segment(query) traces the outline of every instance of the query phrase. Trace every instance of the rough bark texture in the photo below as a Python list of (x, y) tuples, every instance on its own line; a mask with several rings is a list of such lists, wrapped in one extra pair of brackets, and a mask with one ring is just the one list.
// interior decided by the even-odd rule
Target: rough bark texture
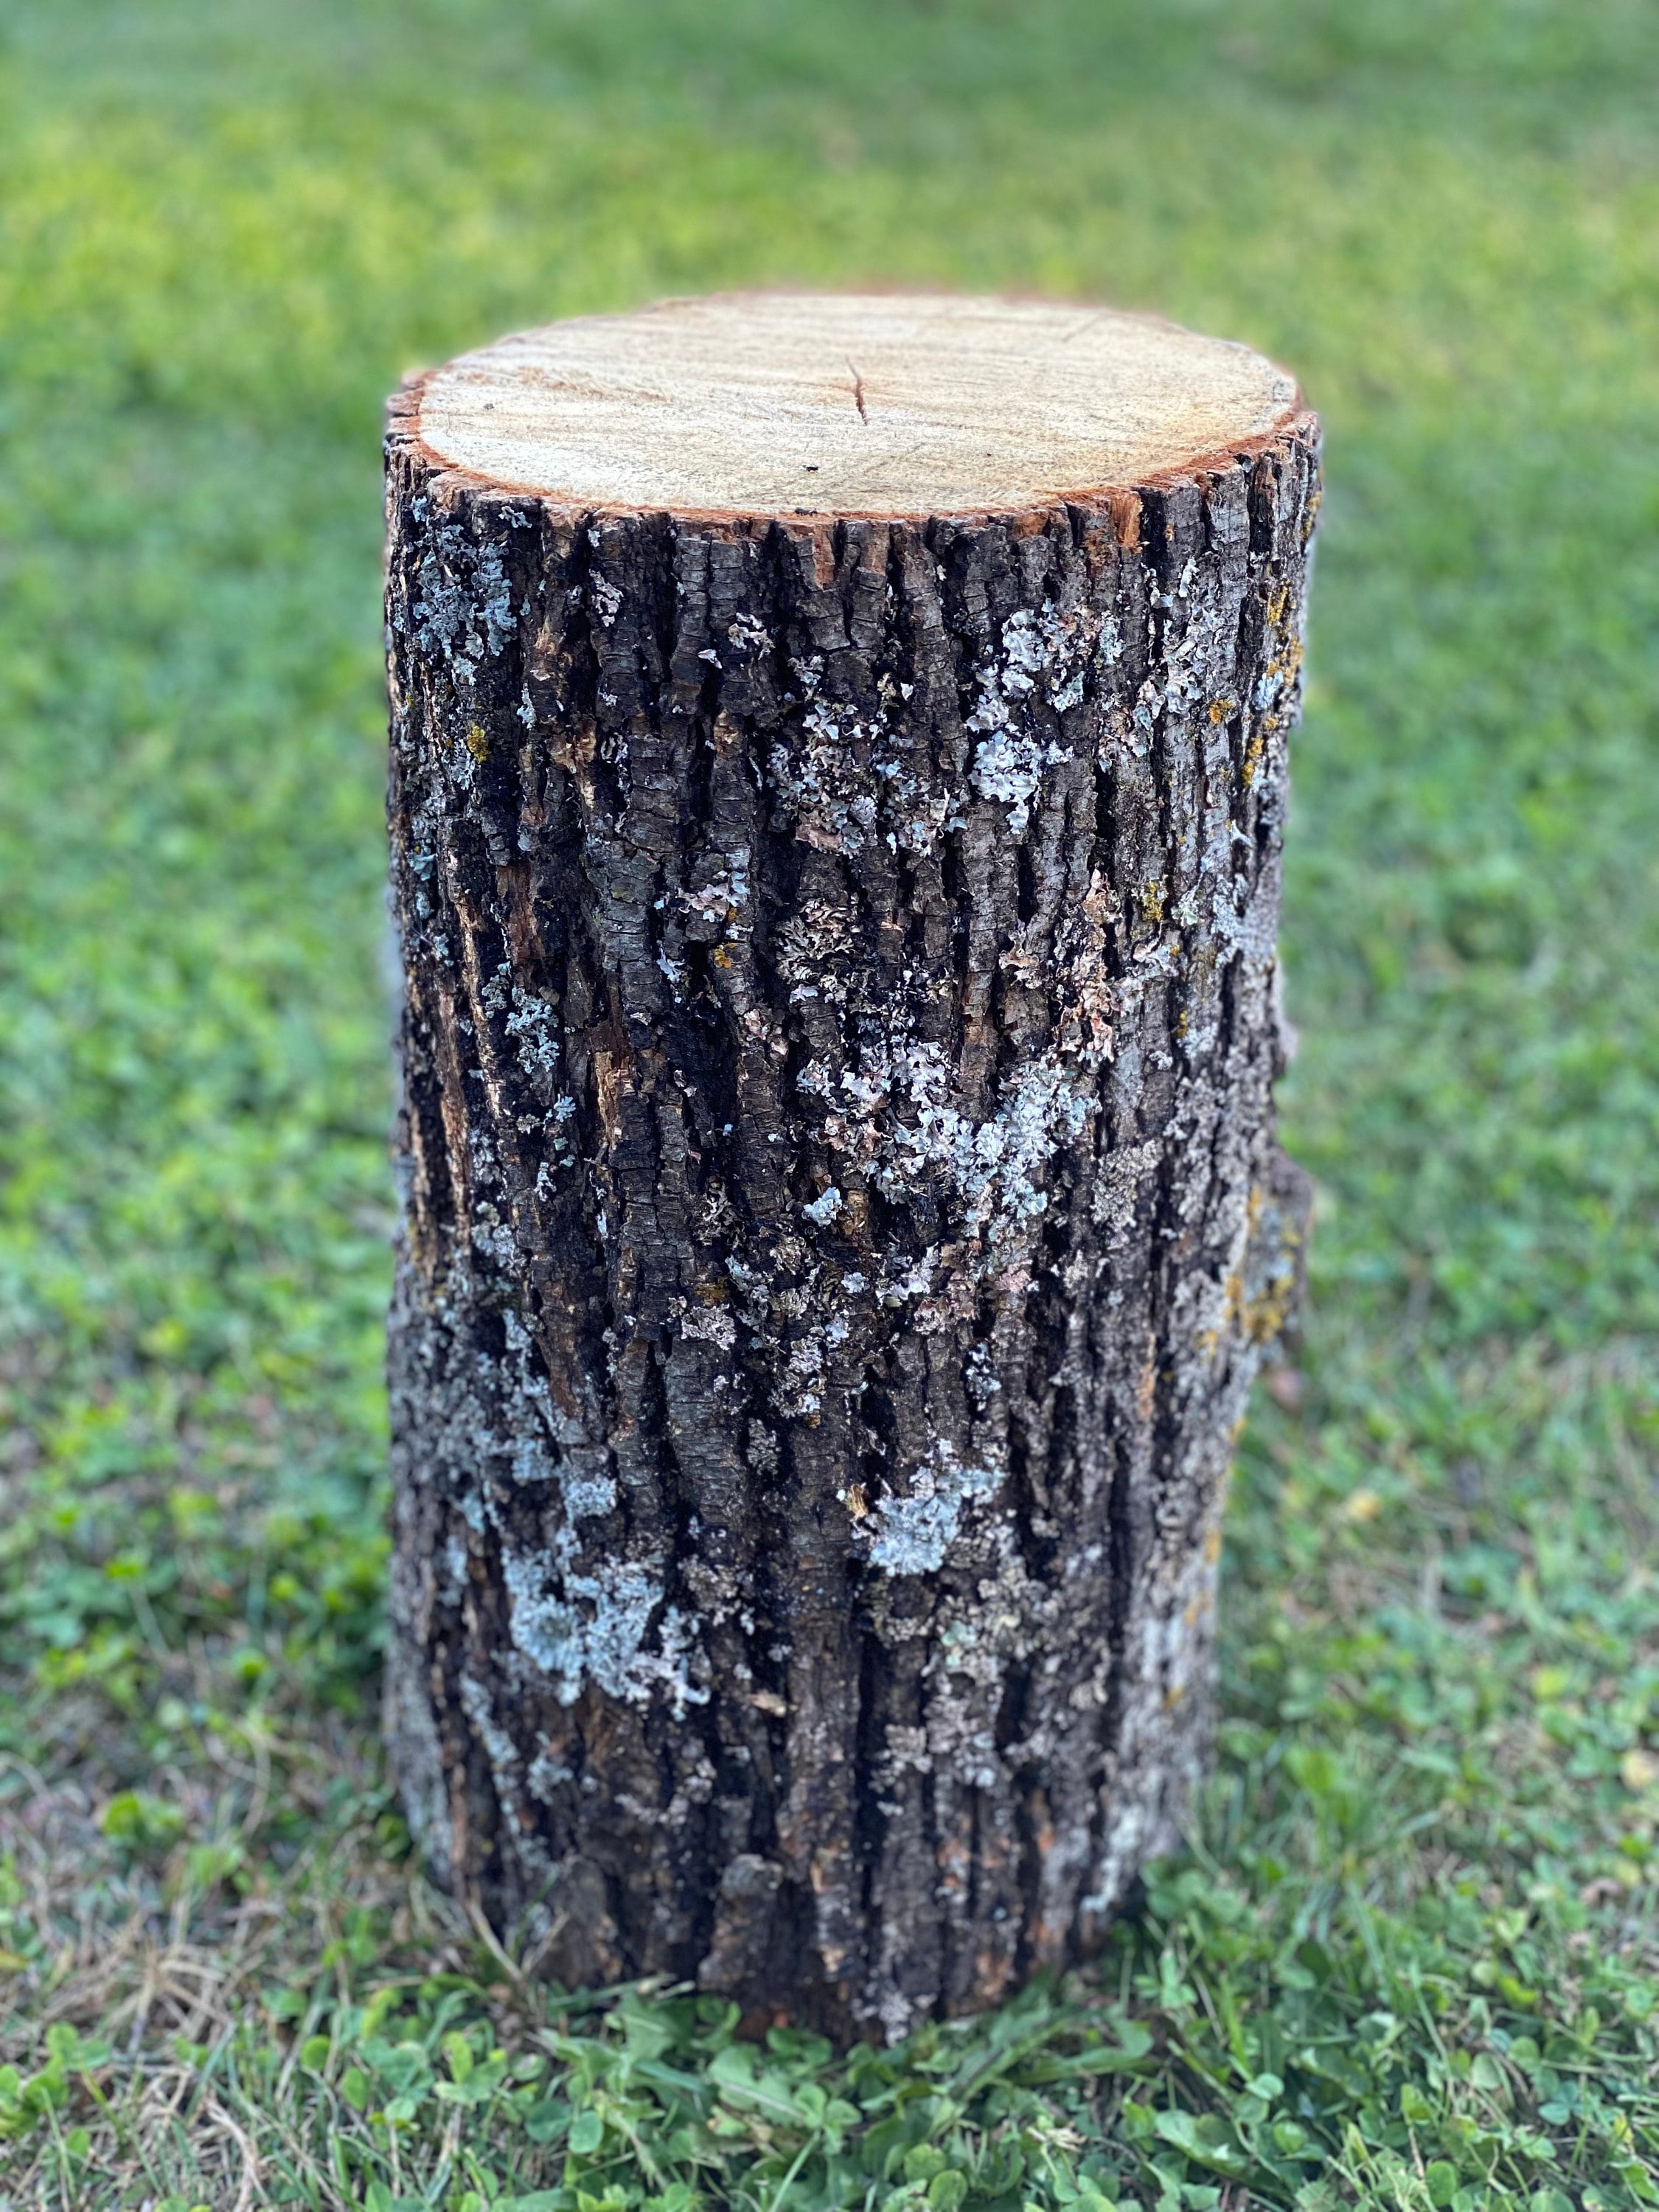
[(388, 440), (393, 882), (407, 987), (403, 1026), (404, 1211), (391, 1346), (396, 1527), (387, 1725), (408, 1809), (431, 1865), (567, 1983), (662, 1972), (836, 2032), (898, 2035), (927, 2014), (972, 2009), (1090, 1946), (1149, 1853), (1170, 1843), (1206, 1748), (1220, 1514), (1231, 1443), (1253, 1372), (1293, 1297), (1305, 1188), (1272, 1141), (1279, 854), (1317, 462), (1311, 417), (1233, 466), (1056, 511), (912, 523), (580, 514), (442, 470), (418, 441), (406, 398)]

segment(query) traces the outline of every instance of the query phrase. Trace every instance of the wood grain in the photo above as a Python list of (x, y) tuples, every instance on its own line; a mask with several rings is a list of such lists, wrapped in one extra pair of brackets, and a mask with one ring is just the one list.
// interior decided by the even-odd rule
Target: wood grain
[(1142, 484), (1261, 446), (1286, 426), (1300, 404), (1296, 381), (1256, 353), (1149, 318), (1093, 307), (992, 299), (761, 294), (668, 302), (632, 315), (578, 319), (524, 333), (460, 357), (424, 380), (418, 395), (418, 434), (437, 462), (489, 481), (580, 505), (684, 513), (811, 513), (888, 517), (1009, 509)]

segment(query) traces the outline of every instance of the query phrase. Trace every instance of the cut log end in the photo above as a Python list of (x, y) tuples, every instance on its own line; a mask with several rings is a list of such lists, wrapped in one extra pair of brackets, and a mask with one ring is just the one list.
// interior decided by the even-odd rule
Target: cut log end
[(415, 440), (441, 468), (578, 507), (743, 516), (801, 514), (883, 519), (1028, 510), (1073, 499), (1091, 503), (1257, 452), (1294, 421), (1302, 404), (1295, 380), (1255, 351), (1149, 318), (1089, 306), (954, 297), (760, 294), (670, 301), (634, 314), (580, 318), (520, 334), (460, 357), (415, 384), (410, 410)]

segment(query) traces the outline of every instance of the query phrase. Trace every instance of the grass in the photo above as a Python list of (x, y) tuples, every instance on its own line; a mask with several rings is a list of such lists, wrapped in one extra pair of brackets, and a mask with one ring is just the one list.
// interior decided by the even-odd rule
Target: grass
[[(690, 2212), (872, 2206), (1607, 2209), (1659, 2199), (1659, 189), (1653, 101), (1659, 24), (1646, 0), (0, 0), (0, 2206)], [(1308, 1333), (1246, 1434), (1230, 1534), (1223, 1756), (1188, 1856), (1152, 1871), (1146, 1909), (1090, 1974), (886, 2053), (737, 2045), (720, 2006), (652, 1989), (600, 1999), (539, 1989), (415, 1876), (375, 1750), (388, 1196), (377, 613), (379, 403), (400, 371), (526, 320), (716, 284), (870, 278), (1107, 296), (1249, 339), (1294, 363), (1328, 419), (1329, 482), (1289, 872), (1285, 952), (1302, 1053), (1284, 1090), (1287, 1134), (1321, 1191)]]

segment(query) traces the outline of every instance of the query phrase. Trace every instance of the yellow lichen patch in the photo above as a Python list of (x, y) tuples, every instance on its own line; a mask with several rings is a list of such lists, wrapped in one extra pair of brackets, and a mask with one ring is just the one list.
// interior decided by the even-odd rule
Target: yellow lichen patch
[(1287, 1224), (1279, 1255), (1279, 1266), (1264, 1294), (1253, 1303), (1249, 1316), (1251, 1340), (1259, 1346), (1269, 1346), (1279, 1338), (1292, 1317), (1297, 1280), (1297, 1256), (1303, 1243), (1301, 1231)]
[[(1282, 1333), (1291, 1316), (1297, 1282), (1297, 1259), (1304, 1239), (1303, 1224), (1276, 1206), (1270, 1226), (1276, 1245), (1260, 1273), (1261, 1287), (1253, 1295), (1241, 1284), (1237, 1304), (1237, 1320), (1247, 1340), (1260, 1346), (1273, 1343)], [(1268, 1195), (1258, 1186), (1253, 1186), (1249, 1203), (1248, 1237), (1254, 1246), (1261, 1236)], [(1234, 1299), (1231, 1278), (1228, 1285), (1230, 1306)]]
[[(1231, 1336), (1238, 1333), (1246, 1314), (1247, 1303), (1244, 1279), (1239, 1270), (1232, 1269), (1224, 1279), (1223, 1287), (1223, 1320), (1220, 1325), (1200, 1332), (1198, 1340), (1201, 1350), (1207, 1355), (1214, 1352), (1224, 1334)], [(1250, 1229), (1254, 1231), (1255, 1214), (1253, 1210), (1250, 1218)]]
[(1265, 753), (1266, 731), (1265, 726), (1251, 734), (1247, 744), (1243, 762), (1243, 780), (1247, 788), (1252, 785), (1261, 766)]
[(1212, 726), (1221, 726), (1237, 709), (1237, 702), (1231, 698), (1220, 697), (1212, 702), (1208, 709), (1208, 718)]
[[(1301, 1224), (1277, 1206), (1267, 1224), (1275, 1247), (1259, 1267), (1255, 1250), (1261, 1238), (1269, 1202), (1267, 1194), (1259, 1184), (1252, 1187), (1248, 1205), (1246, 1237), (1250, 1256), (1243, 1273), (1236, 1268), (1228, 1274), (1224, 1284), (1224, 1331), (1259, 1346), (1269, 1345), (1281, 1334), (1291, 1316), (1297, 1281), (1297, 1261), (1304, 1237)], [(1210, 1331), (1199, 1339), (1207, 1352), (1219, 1332)], [(1252, 1292), (1248, 1277), (1258, 1278), (1261, 1287)]]
[(476, 762), (481, 764), (489, 758), (490, 749), (489, 737), (482, 725), (475, 721), (468, 726), (465, 740), (467, 749)]

